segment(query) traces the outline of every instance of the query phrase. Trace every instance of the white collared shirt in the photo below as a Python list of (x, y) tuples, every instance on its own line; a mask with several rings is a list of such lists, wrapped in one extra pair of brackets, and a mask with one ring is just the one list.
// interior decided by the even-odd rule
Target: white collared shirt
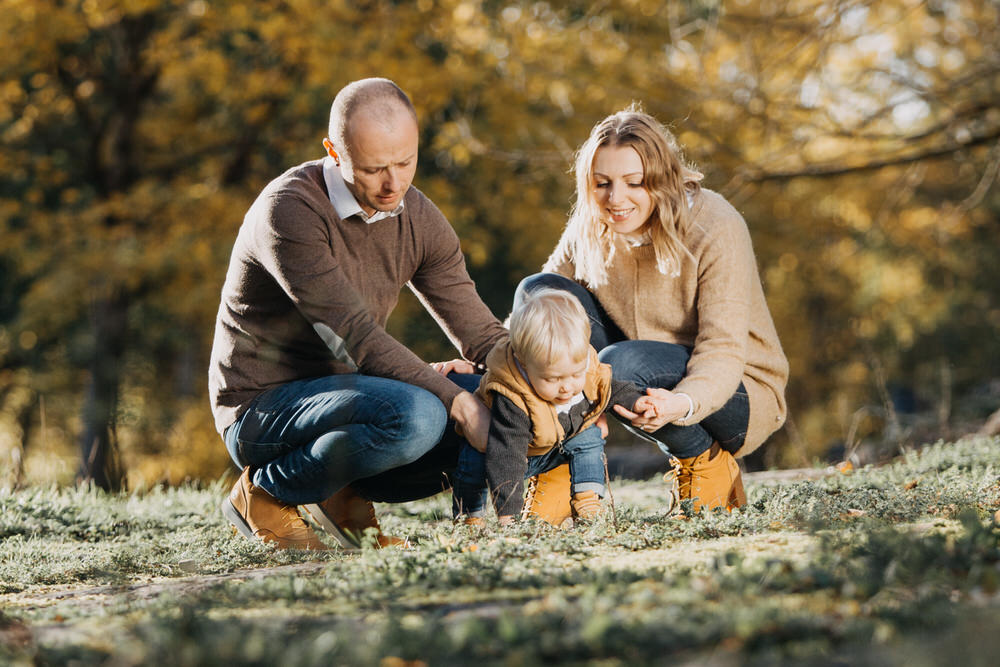
[(335, 160), (328, 156), (324, 159), (323, 172), (329, 198), (339, 217), (343, 220), (354, 215), (360, 216), (363, 221), (369, 224), (391, 217), (399, 215), (404, 209), (404, 203), (402, 199), (397, 207), (390, 212), (378, 211), (369, 216), (361, 207), (347, 186), (340, 169)]

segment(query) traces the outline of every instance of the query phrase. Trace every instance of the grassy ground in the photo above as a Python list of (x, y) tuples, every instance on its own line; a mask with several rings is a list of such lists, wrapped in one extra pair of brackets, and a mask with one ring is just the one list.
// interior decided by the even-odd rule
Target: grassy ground
[(406, 665), (699, 664), (992, 665), (1000, 651), (1000, 439), (979, 438), (927, 447), (890, 465), (803, 481), (748, 480), (749, 505), (733, 514), (715, 513), (684, 521), (663, 516), (661, 480), (615, 483), (617, 520), (561, 532), (533, 523), (481, 532), (450, 524), (447, 497), (378, 508), (385, 530), (418, 539), (414, 549), (313, 554), (280, 552), (233, 535), (217, 508), (231, 480), (205, 488), (156, 489), (117, 497), (79, 488), (32, 488), (0, 496), (0, 664), (108, 664)]

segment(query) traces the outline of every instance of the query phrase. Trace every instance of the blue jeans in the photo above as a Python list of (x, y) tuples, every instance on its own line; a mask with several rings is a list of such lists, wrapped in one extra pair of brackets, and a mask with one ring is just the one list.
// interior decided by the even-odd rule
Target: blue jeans
[[(605, 493), (605, 476), (603, 455), (604, 439), (597, 426), (590, 426), (544, 454), (526, 457), (528, 465), (525, 479), (553, 469), (565, 463), (569, 463), (572, 493), (593, 490), (603, 497)], [(484, 516), (487, 501), (487, 489), (485, 455), (466, 444), (461, 449), (453, 481), (453, 515)]]
[[(591, 343), (598, 351), (600, 360), (611, 365), (614, 379), (634, 382), (641, 390), (651, 387), (674, 388), (685, 375), (692, 349), (678, 344), (646, 340), (629, 340), (609, 316), (591, 292), (578, 283), (558, 274), (538, 273), (523, 279), (517, 289), (514, 299), (514, 308), (518, 307), (527, 292), (543, 287), (565, 290), (575, 295), (580, 301), (588, 315), (591, 326)], [(682, 458), (694, 457), (709, 449), (714, 441), (731, 453), (736, 452), (744, 443), (749, 419), (749, 401), (743, 382), (721, 409), (696, 424), (684, 426), (669, 424), (650, 434), (628, 428), (634, 433), (646, 439), (653, 440), (666, 453)], [(624, 425), (628, 423), (612, 412)]]
[[(344, 374), (290, 382), (261, 393), (240, 418), (225, 430), (223, 437), (230, 456), (239, 467), (252, 467), (251, 482), (287, 504), (319, 503), (349, 484), (366, 499), (384, 502), (401, 502), (429, 496), (446, 489), (464, 439), (456, 435), (442, 402), (427, 390), (391, 379), (354, 374)], [(481, 376), (451, 374), (450, 378), (468, 391), (475, 391)]]

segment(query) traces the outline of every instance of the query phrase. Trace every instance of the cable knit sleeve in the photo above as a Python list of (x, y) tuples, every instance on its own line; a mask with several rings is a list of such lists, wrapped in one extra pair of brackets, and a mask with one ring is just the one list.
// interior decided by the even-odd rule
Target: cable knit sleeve
[(523, 506), (523, 482), (527, 469), (527, 451), (532, 438), (531, 429), (531, 422), (527, 414), (516, 406), (505, 396), (494, 393), (491, 412), (491, 419), (486, 452), (486, 470), (488, 486), (491, 490), (497, 516), (518, 516)]
[(738, 388), (746, 364), (752, 290), (756, 279), (755, 259), (749, 232), (743, 217), (725, 201), (719, 198), (704, 209), (693, 223), (696, 227), (693, 234), (696, 240), (691, 249), (697, 260), (697, 296), (696, 307), (698, 327), (693, 350), (687, 365), (687, 374), (673, 390), (688, 394), (694, 402), (694, 411), (687, 423), (697, 423), (723, 406)]
[(645, 395), (645, 392), (640, 390), (633, 382), (611, 379), (611, 394), (607, 410), (612, 410), (614, 405), (620, 405), (631, 411), (633, 410), (636, 402), (639, 398)]

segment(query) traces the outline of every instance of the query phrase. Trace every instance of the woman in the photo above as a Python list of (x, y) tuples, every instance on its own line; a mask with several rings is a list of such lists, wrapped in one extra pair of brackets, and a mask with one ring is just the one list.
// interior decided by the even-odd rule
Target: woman
[[(628, 380), (667, 396), (670, 412), (650, 418), (616, 406), (618, 417), (650, 436), (679, 461), (678, 480), (681, 499), (693, 499), (694, 508), (737, 507), (746, 502), (739, 468), (734, 458), (750, 453), (783, 424), (786, 414), (784, 392), (789, 368), (766, 304), (746, 222), (722, 196), (699, 186), (702, 175), (684, 163), (674, 136), (655, 119), (634, 106), (601, 120), (578, 152), (575, 166), (576, 202), (561, 239), (540, 273), (523, 280), (515, 296), (515, 306), (526, 293), (541, 286), (565, 289), (579, 297), (592, 321), (592, 342), (602, 362), (611, 364), (615, 379)], [(555, 476), (537, 481), (551, 499)], [(546, 514), (536, 501), (535, 513)]]

